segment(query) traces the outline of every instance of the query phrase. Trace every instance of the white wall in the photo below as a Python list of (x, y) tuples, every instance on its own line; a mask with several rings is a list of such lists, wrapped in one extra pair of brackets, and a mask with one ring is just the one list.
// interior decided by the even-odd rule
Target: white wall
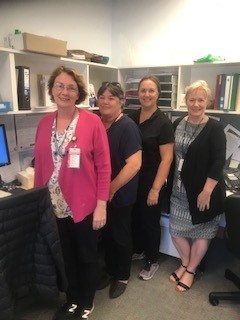
[(3, 46), (3, 40), (6, 35), (14, 32), (15, 29), (19, 29), (23, 32), (27, 32), (45, 36), (45, 35), (66, 41), (68, 49), (79, 49), (108, 56), (111, 56), (112, 13), (112, 0), (20, 0), (0, 0), (0, 46)]
[(239, 21), (239, 1), (232, 0), (144, 0), (32, 0), (0, 0), (0, 46), (5, 35), (14, 31), (14, 29), (42, 35), (48, 35), (60, 39), (68, 41), (68, 49), (80, 49), (109, 56), (111, 57), (110, 64), (119, 66), (132, 65), (151, 65), (188, 63), (209, 53), (222, 56), (229, 60), (240, 60), (240, 43), (238, 39)]
[(115, 65), (148, 65), (171, 64), (190, 63), (195, 59), (210, 54), (223, 56), (228, 60), (235, 60), (240, 61), (239, 20), (240, 5), (239, 1), (233, 0), (150, 0), (129, 0), (113, 1), (113, 49), (112, 53), (114, 58), (113, 60)]

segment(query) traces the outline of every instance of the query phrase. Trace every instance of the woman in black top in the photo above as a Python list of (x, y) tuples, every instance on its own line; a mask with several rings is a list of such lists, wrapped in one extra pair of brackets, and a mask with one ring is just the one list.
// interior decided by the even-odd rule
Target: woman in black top
[(160, 93), (160, 85), (157, 77), (149, 75), (140, 80), (138, 91), (138, 96), (141, 104), (141, 108), (129, 116), (136, 122), (140, 129), (142, 137), (142, 144), (143, 160), (142, 167), (140, 171), (137, 201), (134, 208), (133, 219), (133, 234), (134, 252), (139, 254), (144, 252), (146, 257), (146, 262), (145, 266), (138, 276), (144, 280), (150, 280), (153, 276), (159, 267), (157, 262), (160, 242), (160, 219), (161, 211), (160, 207), (161, 201), (161, 192), (165, 184), (173, 158), (173, 152), (174, 134), (171, 122), (164, 113), (158, 109), (158, 100)]
[(225, 162), (226, 144), (226, 139), (222, 125), (217, 121), (208, 117), (205, 113), (206, 108), (210, 102), (210, 89), (205, 81), (200, 80), (195, 82), (188, 87), (186, 93), (186, 102), (188, 110), (188, 116), (176, 120), (174, 124), (175, 129), (175, 164), (173, 184), (170, 209), (170, 231), (173, 242), (178, 251), (181, 258), (181, 265), (170, 277), (170, 282), (177, 282), (176, 290), (182, 292), (188, 290), (191, 286), (193, 282), (195, 272), (197, 267), (206, 253), (211, 239), (215, 237), (219, 226), (220, 214), (223, 213), (223, 209), (225, 194), (225, 188), (222, 173)]

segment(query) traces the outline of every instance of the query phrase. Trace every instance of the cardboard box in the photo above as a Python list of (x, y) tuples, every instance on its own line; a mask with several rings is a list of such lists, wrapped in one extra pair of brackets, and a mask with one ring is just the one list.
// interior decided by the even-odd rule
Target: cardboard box
[(48, 37), (27, 33), (21, 33), (23, 34), (18, 34), (10, 35), (9, 38), (9, 44), (12, 49), (20, 50), (24, 50), (33, 52), (59, 56), (66, 56), (67, 54), (67, 41), (64, 41)]
[(10, 102), (6, 101), (1, 101), (0, 99), (0, 112), (7, 112), (11, 110)]

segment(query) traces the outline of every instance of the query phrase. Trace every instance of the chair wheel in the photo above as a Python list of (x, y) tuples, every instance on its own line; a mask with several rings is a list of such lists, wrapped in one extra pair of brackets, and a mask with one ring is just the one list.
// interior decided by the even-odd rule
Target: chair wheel
[(211, 305), (216, 306), (219, 304), (219, 300), (217, 298), (213, 297), (210, 295), (209, 297), (209, 301)]

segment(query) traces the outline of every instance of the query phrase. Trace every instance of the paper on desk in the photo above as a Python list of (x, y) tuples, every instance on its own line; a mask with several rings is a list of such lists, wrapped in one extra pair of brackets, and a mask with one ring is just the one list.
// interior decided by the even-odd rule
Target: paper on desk
[(13, 195), (11, 193), (6, 191), (0, 190), (0, 198), (9, 197), (7, 196)]
[(231, 160), (229, 164), (229, 168), (236, 169), (238, 169), (239, 163), (239, 161), (231, 159)]
[(229, 190), (226, 190), (226, 195), (227, 197), (233, 194), (233, 192)]
[(234, 152), (232, 155), (232, 156), (231, 160), (236, 162), (240, 162), (240, 146), (238, 146), (238, 147)]
[(226, 135), (227, 142), (226, 159), (230, 158), (230, 157), (234, 155), (234, 158), (232, 157), (234, 160), (239, 161), (240, 161), (240, 154), (239, 150), (240, 144), (240, 131), (238, 130), (234, 127), (232, 125), (228, 124), (225, 128), (224, 130)]

